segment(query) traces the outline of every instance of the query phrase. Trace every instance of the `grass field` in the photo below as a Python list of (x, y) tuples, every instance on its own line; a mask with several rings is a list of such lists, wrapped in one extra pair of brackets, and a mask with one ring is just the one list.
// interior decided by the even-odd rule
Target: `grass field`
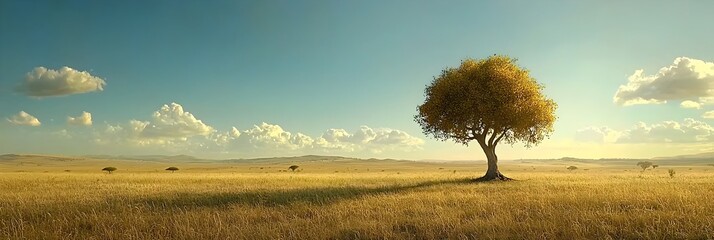
[[(518, 181), (473, 184), (469, 179), (481, 175), (485, 169), (483, 162), (426, 163), (386, 160), (361, 160), (323, 157), (214, 162), (191, 161), (171, 162), (182, 170), (172, 173), (163, 170), (169, 163), (160, 161), (54, 158), (36, 156), (0, 160), (0, 239), (385, 239), (710, 239), (714, 238), (714, 167), (705, 165), (666, 166), (642, 172), (633, 164), (609, 165), (589, 162), (539, 161), (502, 161), (502, 172)], [(111, 175), (98, 170), (111, 165), (119, 169)], [(299, 172), (283, 172), (291, 164), (300, 164)], [(580, 168), (571, 172), (564, 168), (574, 164)], [(672, 179), (666, 171), (671, 168), (677, 171)]]

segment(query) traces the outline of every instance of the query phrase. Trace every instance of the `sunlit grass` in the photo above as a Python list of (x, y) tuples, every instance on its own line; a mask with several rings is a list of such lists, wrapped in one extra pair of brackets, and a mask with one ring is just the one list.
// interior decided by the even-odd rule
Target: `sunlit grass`
[(369, 172), (359, 167), (349, 168), (354, 172), (334, 173), (332, 164), (319, 172), (202, 172), (198, 171), (158, 172), (117, 172), (110, 174), (95, 172), (6, 172), (0, 174), (0, 238), (61, 239), (162, 239), (167, 238), (190, 239), (368, 239), (372, 238), (411, 239), (476, 239), (503, 238), (578, 239), (582, 238), (617, 239), (709, 239), (714, 237), (714, 175), (701, 169), (681, 169), (675, 178), (670, 178), (665, 168), (645, 172), (608, 169), (570, 172), (560, 167), (537, 166), (535, 171), (531, 167), (513, 166), (503, 172), (519, 181), (492, 183), (470, 183), (469, 179), (478, 175), (482, 170), (452, 172), (447, 164), (443, 169), (426, 166), (382, 172), (376, 163)]

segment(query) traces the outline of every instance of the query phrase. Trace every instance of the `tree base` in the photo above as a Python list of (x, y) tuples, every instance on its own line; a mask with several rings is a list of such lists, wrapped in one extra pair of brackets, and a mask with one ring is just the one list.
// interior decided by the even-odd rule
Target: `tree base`
[(499, 172), (495, 174), (487, 174), (481, 177), (473, 179), (474, 182), (478, 182), (495, 181), (510, 181), (515, 179), (510, 178), (505, 176)]

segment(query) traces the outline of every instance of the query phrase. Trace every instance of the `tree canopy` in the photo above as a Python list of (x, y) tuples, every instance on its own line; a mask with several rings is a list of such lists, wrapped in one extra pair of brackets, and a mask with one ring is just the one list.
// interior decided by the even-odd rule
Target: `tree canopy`
[(292, 165), (289, 167), (287, 168), (291, 170), (294, 171), (300, 167), (297, 165)]
[(528, 147), (538, 144), (553, 131), (553, 125), (556, 119), (554, 113), (557, 106), (555, 102), (541, 93), (543, 86), (530, 76), (528, 71), (516, 65), (516, 60), (506, 56), (493, 56), (481, 60), (465, 59), (458, 68), (447, 68), (425, 89), (426, 101), (417, 108), (419, 113), (415, 118), (425, 133), (439, 140), (450, 140), (467, 145), (470, 141), (483, 139), (486, 144), (495, 146), (500, 142), (514, 143), (521, 140)]
[(117, 168), (113, 167), (106, 167), (102, 169), (102, 171), (106, 171), (106, 172), (110, 173), (117, 170)]
[(637, 166), (640, 166), (643, 170), (643, 171), (652, 166), (653, 166), (653, 163), (649, 161), (642, 161), (637, 163)]

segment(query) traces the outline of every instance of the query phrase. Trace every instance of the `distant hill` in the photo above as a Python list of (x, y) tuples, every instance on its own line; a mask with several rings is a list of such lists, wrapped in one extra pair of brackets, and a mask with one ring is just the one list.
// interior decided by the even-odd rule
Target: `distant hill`
[(186, 162), (196, 162), (213, 161), (206, 159), (200, 159), (192, 156), (186, 155), (171, 155), (173, 156), (165, 155), (120, 155), (116, 156), (108, 155), (84, 155), (83, 157), (96, 159), (119, 160), (130, 160), (153, 161), (163, 161)]
[(687, 155), (682, 155), (667, 157), (662, 157), (652, 158), (655, 160), (660, 160), (679, 159), (707, 159), (714, 160), (714, 152), (709, 152), (707, 153), (703, 153)]
[[(104, 161), (148, 162), (161, 163), (200, 163), (245, 164), (274, 164), (297, 163), (364, 163), (369, 164), (370, 162), (379, 163), (446, 163), (481, 164), (485, 160), (461, 161), (433, 160), (422, 160), (418, 161), (390, 159), (381, 159), (373, 158), (365, 159), (337, 156), (307, 155), (302, 156), (282, 157), (235, 159), (227, 159), (221, 160), (207, 159), (203, 159), (187, 155), (119, 155), (115, 156), (109, 155), (60, 156), (38, 155), (26, 154), (5, 154), (0, 156), (0, 162), (7, 162), (32, 160), (36, 162), (46, 161), (47, 162), (70, 162), (93, 161), (99, 160)], [(659, 157), (647, 159), (610, 158), (592, 159), (588, 159), (569, 157), (565, 157), (557, 159), (525, 159), (513, 160), (513, 162), (520, 163), (542, 163), (565, 164), (569, 163), (594, 164), (629, 166), (635, 164), (640, 161), (651, 161), (660, 164), (673, 166), (678, 165), (709, 165), (714, 164), (714, 152), (666, 157)]]

